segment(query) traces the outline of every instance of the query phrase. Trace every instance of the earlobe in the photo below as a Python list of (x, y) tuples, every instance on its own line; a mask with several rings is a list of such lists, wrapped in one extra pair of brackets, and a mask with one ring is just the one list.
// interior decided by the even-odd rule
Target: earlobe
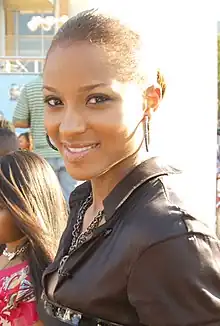
[(146, 89), (144, 96), (146, 98), (144, 99), (145, 105), (145, 111), (149, 118), (152, 116), (153, 112), (155, 112), (158, 108), (160, 104), (162, 97), (161, 89), (159, 85), (156, 86), (152, 85)]

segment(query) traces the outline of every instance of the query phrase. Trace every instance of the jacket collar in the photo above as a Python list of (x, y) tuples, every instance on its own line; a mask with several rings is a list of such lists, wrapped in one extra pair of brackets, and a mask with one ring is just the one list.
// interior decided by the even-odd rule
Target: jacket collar
[[(158, 157), (155, 157), (146, 160), (132, 170), (125, 178), (121, 180), (104, 200), (104, 208), (106, 220), (110, 219), (115, 212), (130, 196), (136, 189), (153, 178), (165, 175), (174, 174), (181, 172), (166, 164)], [(81, 185), (72, 193), (70, 201), (70, 207), (71, 205), (71, 201), (79, 201), (83, 200), (88, 196), (91, 191), (91, 182), (86, 182)]]

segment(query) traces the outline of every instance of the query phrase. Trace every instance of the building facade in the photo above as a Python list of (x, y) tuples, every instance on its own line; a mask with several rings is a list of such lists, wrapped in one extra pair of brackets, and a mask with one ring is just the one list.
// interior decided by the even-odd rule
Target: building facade
[[(50, 45), (50, 43), (57, 27), (56, 23), (49, 25), (47, 23), (51, 23), (54, 18), (58, 19), (64, 17), (71, 16), (87, 7), (91, 1), (81, 0), (4, 0), (0, 0), (0, 57), (4, 56), (17, 57), (44, 57)], [(46, 18), (47, 22), (36, 27), (36, 23)]]
[(18, 97), (23, 86), (27, 83), (35, 78), (42, 71), (44, 63), (44, 59), (54, 34), (59, 26), (68, 18), (85, 9), (91, 6), (91, 1), (83, 0), (0, 0), (0, 90), (1, 98), (0, 115), (11, 121)]

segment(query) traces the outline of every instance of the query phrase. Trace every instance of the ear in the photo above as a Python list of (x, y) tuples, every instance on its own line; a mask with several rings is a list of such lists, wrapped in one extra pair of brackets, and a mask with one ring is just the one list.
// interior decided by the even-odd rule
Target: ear
[(153, 85), (147, 88), (144, 93), (144, 107), (145, 113), (149, 118), (149, 120), (152, 116), (152, 115), (158, 108), (162, 99), (162, 92), (161, 87), (157, 84), (158, 85)]

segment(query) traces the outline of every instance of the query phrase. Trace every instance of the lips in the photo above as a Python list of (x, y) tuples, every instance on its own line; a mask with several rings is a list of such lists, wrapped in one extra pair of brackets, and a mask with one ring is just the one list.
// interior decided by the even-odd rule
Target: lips
[(93, 143), (95, 144), (81, 144), (73, 145), (75, 144), (68, 145), (70, 144), (64, 144), (64, 155), (68, 162), (73, 163), (76, 161), (80, 161), (93, 151), (96, 150), (99, 145), (98, 143)]
[(81, 152), (87, 151), (91, 149), (96, 147), (98, 145), (96, 144), (92, 144), (94, 145), (90, 145), (81, 147), (68, 147), (68, 146), (66, 147), (68, 151), (70, 151), (72, 153), (83, 153)]

